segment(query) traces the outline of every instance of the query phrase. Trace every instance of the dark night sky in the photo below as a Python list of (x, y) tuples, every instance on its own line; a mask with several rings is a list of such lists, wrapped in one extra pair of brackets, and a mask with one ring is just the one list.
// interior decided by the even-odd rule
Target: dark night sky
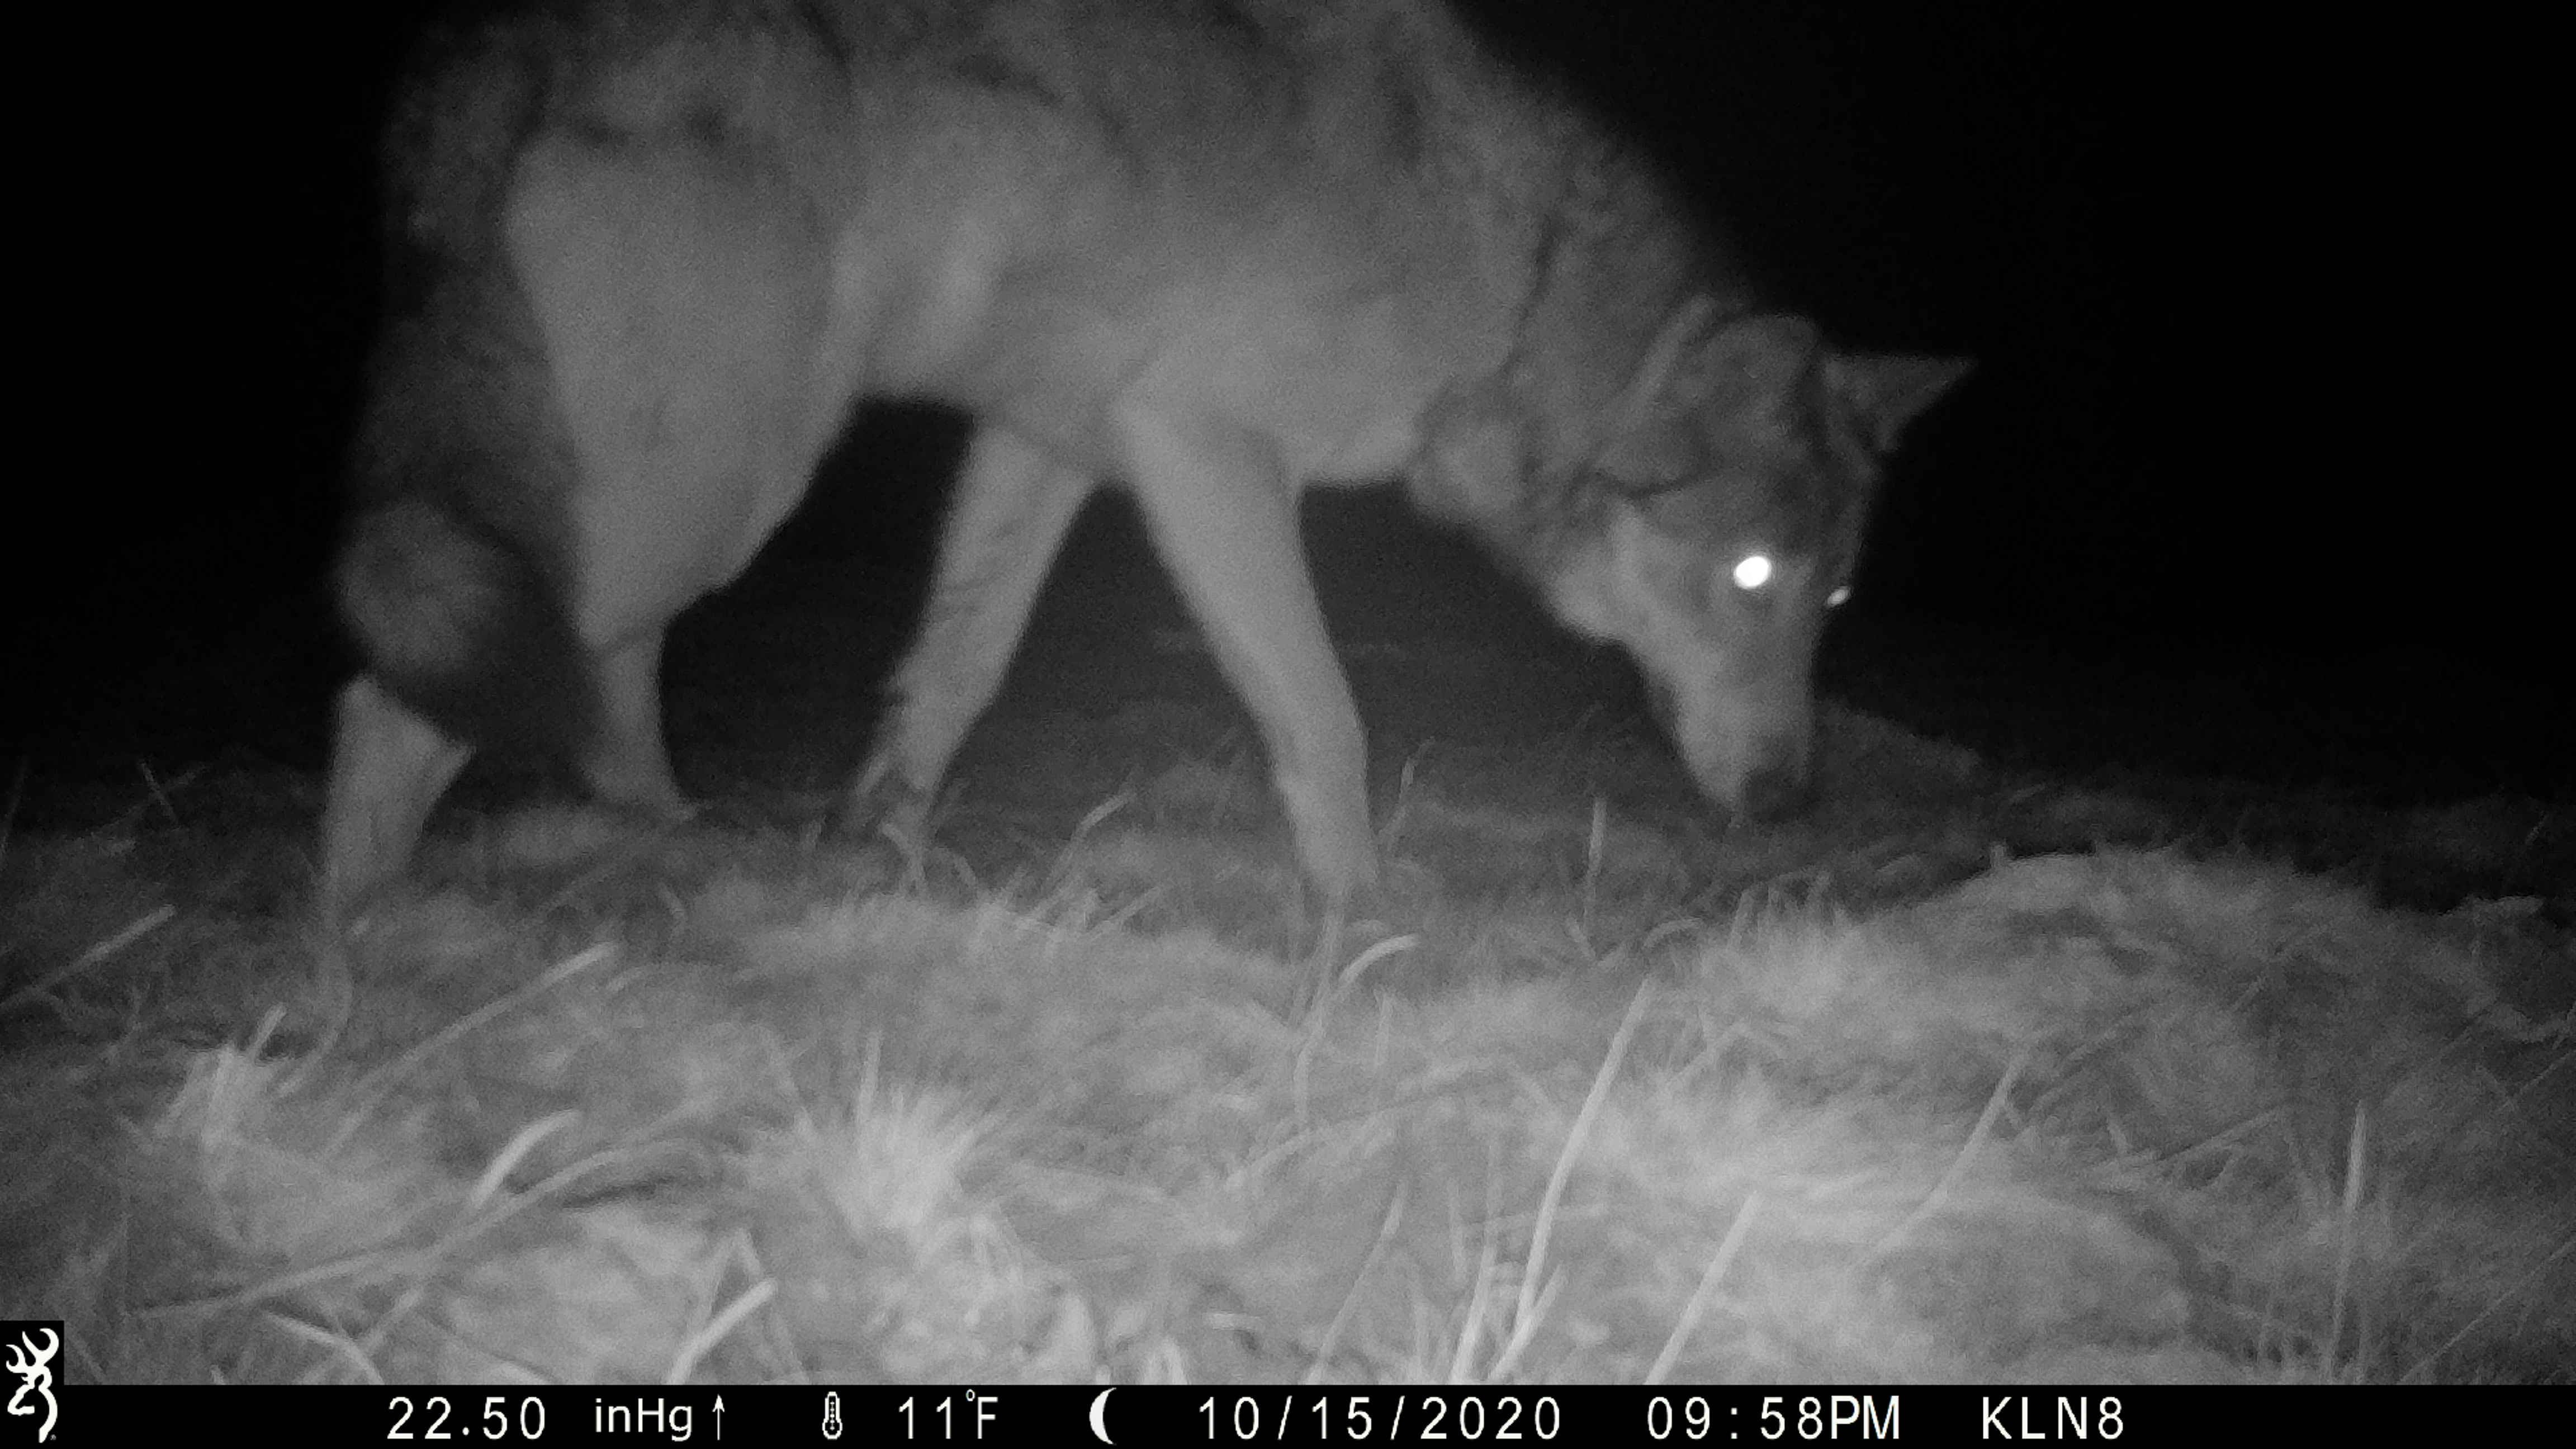
[[(2473, 31), (2456, 10), (2360, 20), (2343, 11), (2010, 6), (1487, 3), (1476, 8), (1624, 113), (1706, 193), (1775, 289), (1854, 345), (1975, 354), (1982, 371), (1919, 432), (1873, 534), (1865, 607), (1970, 630), (2038, 629), (2107, 642), (2171, 636), (2297, 659), (2410, 644), (2469, 649), (2526, 672), (2542, 669), (2540, 604), (2570, 550), (2543, 530), (2541, 503), (2567, 492), (2543, 385), (2559, 289), (2540, 286), (2542, 245), (2563, 250), (2541, 149), (2537, 34)], [(24, 673), (0, 726), (122, 742), (176, 715), (220, 745), (230, 706), (327, 681), (336, 665), (316, 583), (331, 527), (332, 480), (373, 304), (371, 136), (404, 7), (326, 6), (198, 13), (138, 12), (69, 42), (62, 121), (21, 127), (20, 233), (52, 258), (29, 300), (63, 335), (25, 358), (39, 374), (5, 529)], [(262, 744), (291, 759), (319, 742), (311, 736)]]

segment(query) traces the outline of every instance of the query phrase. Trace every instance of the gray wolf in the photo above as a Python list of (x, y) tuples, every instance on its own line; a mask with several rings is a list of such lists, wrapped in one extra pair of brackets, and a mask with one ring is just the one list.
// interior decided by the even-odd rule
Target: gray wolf
[(917, 827), (962, 737), (993, 694), (1078, 505), (1109, 479), (1124, 486), (1261, 735), (1306, 873), (1335, 897), (1376, 877), (1361, 724), (1325, 632), (1295, 523), (1299, 488), (1397, 479), (1419, 508), (1478, 537), (1571, 627), (1631, 651), (1678, 751), (1709, 798), (1758, 818), (1793, 811), (1809, 793), (1812, 658), (1826, 609), (1846, 591), (1880, 460), (1965, 364), (1839, 352), (1806, 319), (1774, 309), (1648, 159), (1573, 101), (1504, 64), (1434, 0), (602, 0), (474, 12), (431, 37), (401, 91), (385, 148), (390, 301), (354, 449), (354, 504), (333, 587), (365, 666), (339, 697), (322, 847), (324, 903), (335, 912), (400, 870), (431, 807), (476, 746), (555, 750), (607, 801), (679, 810), (658, 724), (658, 654), (674, 613), (739, 572), (794, 505), (858, 399), (939, 399), (976, 420), (924, 624), (894, 677), (889, 714), (847, 800), (857, 821)]

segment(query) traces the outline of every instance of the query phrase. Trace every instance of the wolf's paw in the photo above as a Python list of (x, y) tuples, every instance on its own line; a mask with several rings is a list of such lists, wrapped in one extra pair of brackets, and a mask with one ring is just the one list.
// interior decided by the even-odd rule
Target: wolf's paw
[(910, 783), (887, 757), (871, 758), (827, 815), (827, 828), (834, 834), (853, 841), (885, 841), (908, 858), (917, 858), (929, 843), (935, 792)]

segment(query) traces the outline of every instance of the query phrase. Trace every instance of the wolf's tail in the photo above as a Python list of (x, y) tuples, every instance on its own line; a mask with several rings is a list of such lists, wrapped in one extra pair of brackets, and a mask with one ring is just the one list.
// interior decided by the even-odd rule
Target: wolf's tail
[(450, 734), (479, 747), (575, 754), (591, 739), (599, 714), (594, 667), (567, 608), (573, 574), (567, 514), (575, 467), (531, 312), (507, 266), (450, 268), (414, 315), (393, 325), (379, 343), (353, 461), (355, 506), (332, 580), (338, 611), (379, 683)]
[(385, 144), (385, 294), (390, 320), (370, 360), (366, 402), (351, 461), (352, 509), (331, 582), (339, 614), (379, 684), (449, 733), (478, 746), (543, 751), (576, 750), (589, 739), (598, 715), (593, 667), (567, 610), (572, 574), (566, 513), (574, 471), (535, 316), (501, 249), (501, 214), (511, 158), (543, 108), (547, 70), (544, 23), (472, 17), (433, 30), (413, 56)]
[(441, 497), (395, 501), (359, 515), (341, 553), (333, 581), (341, 615), (379, 683), (450, 734), (480, 747), (573, 756), (590, 740), (598, 711), (592, 666), (547, 574), (522, 548)]

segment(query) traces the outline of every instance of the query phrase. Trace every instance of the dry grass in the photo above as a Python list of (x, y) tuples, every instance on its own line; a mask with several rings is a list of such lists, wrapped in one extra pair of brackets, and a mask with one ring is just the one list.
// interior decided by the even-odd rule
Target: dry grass
[[(2190, 837), (2170, 807), (1988, 781), (1964, 758), (1849, 716), (1834, 731), (1838, 807), (1794, 830), (1721, 837), (1602, 741), (1539, 760), (1419, 753), (1382, 810), (1396, 883), (1360, 917), (1319, 928), (1304, 912), (1255, 769), (1228, 754), (1101, 789), (1073, 829), (965, 813), (954, 834), (1003, 846), (913, 857), (713, 823), (651, 837), (577, 811), (537, 810), (439, 841), (416, 889), (327, 934), (299, 914), (292, 801), (268, 825), (190, 822), (185, 799), (79, 835), (0, 834), (7, 1177), (0, 1236), (0, 1312), (68, 1319), (69, 1373), (82, 1380), (1039, 1381), (2564, 1381), (2576, 1356), (2576, 1105), (2558, 905), (2512, 897), (2427, 915), (2244, 853), (2088, 846), (2085, 835)], [(2511, 833), (2466, 813), (2413, 822), (2426, 840)]]

